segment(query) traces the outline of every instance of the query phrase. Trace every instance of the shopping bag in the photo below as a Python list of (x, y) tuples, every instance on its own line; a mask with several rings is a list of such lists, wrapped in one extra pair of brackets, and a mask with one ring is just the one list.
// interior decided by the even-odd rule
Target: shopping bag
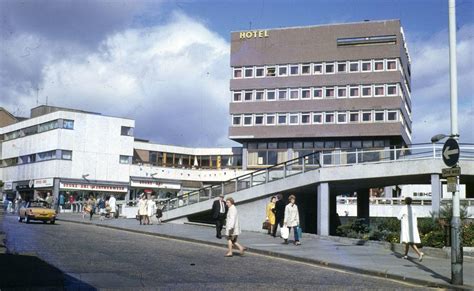
[(282, 227), (280, 231), (281, 233), (281, 237), (284, 239), (288, 239), (289, 235), (289, 228), (287, 227)]
[(297, 228), (297, 232), (298, 240), (301, 240), (302, 236), (302, 229), (299, 225)]

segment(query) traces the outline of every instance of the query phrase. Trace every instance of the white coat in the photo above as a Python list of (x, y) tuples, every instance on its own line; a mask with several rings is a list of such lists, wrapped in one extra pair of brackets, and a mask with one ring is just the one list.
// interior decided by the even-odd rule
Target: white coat
[(228, 208), (228, 209), (226, 221), (226, 233), (225, 231), (226, 236), (230, 236), (233, 235), (235, 236), (240, 235), (241, 231), (239, 221), (237, 209), (234, 204)]
[(112, 196), (109, 199), (109, 205), (111, 209), (110, 213), (111, 212), (115, 213), (116, 211), (116, 198)]
[(417, 217), (416, 213), (411, 205), (404, 205), (397, 218), (402, 221), (401, 222), (400, 243), (413, 243), (418, 244), (421, 242), (417, 226)]
[(299, 225), (300, 223), (299, 218), (299, 214), (297, 205), (289, 203), (285, 208), (284, 220), (284, 224), (288, 227), (294, 227)]
[(156, 202), (153, 200), (148, 200), (147, 203), (147, 211), (148, 209), (147, 213), (149, 214), (146, 214), (150, 217), (154, 216), (156, 213)]
[(138, 214), (141, 215), (148, 215), (147, 199), (140, 199), (138, 203)]

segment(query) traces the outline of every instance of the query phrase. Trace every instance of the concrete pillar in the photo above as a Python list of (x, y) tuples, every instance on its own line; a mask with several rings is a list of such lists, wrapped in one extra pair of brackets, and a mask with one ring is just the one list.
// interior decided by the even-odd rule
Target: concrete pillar
[(242, 148), (242, 170), (247, 170), (248, 162), (248, 152), (247, 148)]
[(58, 178), (54, 178), (53, 183), (53, 189), (52, 194), (54, 203), (55, 203), (54, 207), (57, 211), (59, 208), (59, 197), (60, 183), (60, 179)]
[(437, 217), (439, 214), (442, 195), (442, 185), (441, 183), (439, 174), (432, 174), (431, 177), (431, 187), (432, 211)]
[(369, 211), (370, 207), (369, 202), (369, 189), (361, 189), (357, 191), (357, 217), (359, 218), (363, 218), (368, 225), (370, 220), (370, 215)]
[(386, 199), (390, 199), (393, 198), (393, 187), (391, 186), (388, 186), (384, 187), (384, 196)]
[(329, 183), (320, 183), (317, 187), (317, 235), (328, 236), (330, 233), (330, 200)]

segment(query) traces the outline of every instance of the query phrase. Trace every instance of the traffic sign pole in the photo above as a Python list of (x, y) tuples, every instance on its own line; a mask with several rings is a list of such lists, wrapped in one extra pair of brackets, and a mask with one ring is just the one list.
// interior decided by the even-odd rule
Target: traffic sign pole
[[(457, 139), (459, 135), (458, 128), (458, 114), (457, 79), (456, 56), (456, 5), (455, 0), (449, 0), (448, 8), (449, 10), (449, 49), (450, 71), (451, 122), (451, 135)], [(461, 246), (460, 225), (460, 202), (459, 191), (454, 191), (452, 196), (453, 208), (452, 224), (451, 247), (451, 283), (455, 285), (463, 285), (463, 258)], [(458, 190), (459, 178), (457, 178), (456, 189)]]

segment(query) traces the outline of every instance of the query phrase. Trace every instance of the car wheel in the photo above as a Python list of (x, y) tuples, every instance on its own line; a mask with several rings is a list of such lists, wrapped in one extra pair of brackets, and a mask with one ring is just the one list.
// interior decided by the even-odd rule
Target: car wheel
[(55, 220), (51, 220), (50, 222), (51, 224), (55, 224)]
[(30, 223), (30, 219), (27, 215), (25, 218), (26, 223)]

